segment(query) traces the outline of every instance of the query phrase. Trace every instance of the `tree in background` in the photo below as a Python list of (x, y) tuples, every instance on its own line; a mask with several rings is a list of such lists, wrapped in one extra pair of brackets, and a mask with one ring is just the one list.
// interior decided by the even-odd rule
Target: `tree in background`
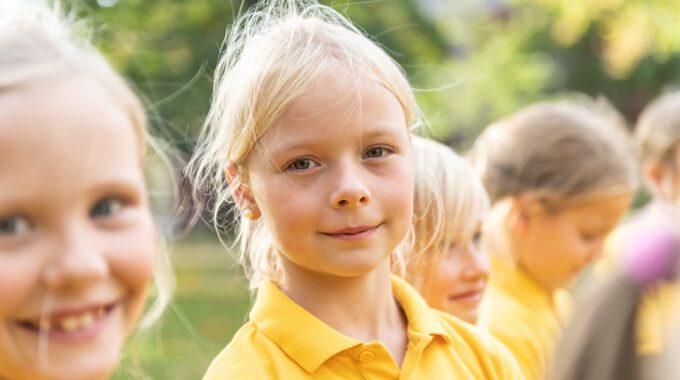
[[(631, 122), (647, 102), (667, 86), (672, 86), (680, 80), (680, 22), (680, 0), (376, 0), (368, 1), (328, 0), (324, 2), (343, 12), (388, 50), (409, 74), (421, 104), (431, 122), (431, 132), (437, 137), (464, 147), (488, 123), (532, 102), (576, 92), (608, 97)], [(211, 89), (210, 78), (225, 29), (241, 6), (248, 7), (256, 1), (218, 0), (80, 0), (101, 26), (99, 36), (100, 47), (146, 96), (164, 122), (163, 127), (180, 148), (188, 152), (192, 149), (192, 139), (208, 109)]]

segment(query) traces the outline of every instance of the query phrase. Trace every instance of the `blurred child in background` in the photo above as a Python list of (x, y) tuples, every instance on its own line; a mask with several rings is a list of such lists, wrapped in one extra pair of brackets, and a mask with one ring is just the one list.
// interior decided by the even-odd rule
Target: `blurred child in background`
[(420, 137), (413, 137), (413, 150), (415, 169), (414, 223), (415, 231), (413, 249), (405, 253), (405, 277), (421, 294), (431, 307), (444, 311), (473, 324), (477, 322), (479, 305), (486, 287), (489, 266), (487, 257), (480, 251), (478, 246), (482, 220), (489, 207), (489, 201), (483, 186), (467, 161), (455, 153), (451, 148), (432, 140)]
[(216, 222), (231, 197), (242, 214), (240, 221), (241, 259), (257, 296), (248, 321), (212, 363), (204, 379), (295, 379), (436, 378), (521, 379), (517, 364), (502, 345), (452, 316), (432, 310), (413, 288), (390, 272), (393, 262), (401, 260), (394, 254), (412, 225), (414, 184), (411, 133), (419, 112), (411, 89), (401, 69), (386, 53), (331, 8), (313, 1), (265, 0), (239, 18), (229, 32), (219, 64), (211, 110), (191, 167), (197, 178), (199, 191), (217, 192)]
[[(605, 258), (598, 265), (598, 275), (609, 272), (623, 260), (624, 250), (633, 242), (647, 234), (650, 226), (664, 224), (677, 225), (680, 221), (673, 217), (678, 214), (669, 210), (680, 208), (680, 91), (663, 95), (647, 106), (638, 119), (634, 134), (640, 168), (652, 197), (651, 201), (643, 208), (635, 213), (622, 225), (611, 234), (607, 241)], [(660, 281), (653, 286), (646, 289), (638, 321), (638, 349), (641, 354), (658, 354), (662, 348), (669, 325), (677, 316), (674, 305), (677, 298), (677, 285), (668, 281)]]
[[(2, 0), (0, 8), (0, 378), (12, 380), (90, 380), (107, 378), (116, 366), (123, 346), (143, 311), (154, 271), (168, 268), (158, 261), (157, 236), (149, 206), (144, 174), (146, 116), (139, 99), (99, 53), (72, 32), (70, 22), (62, 19), (56, 6), (53, 11), (45, 2)], [(158, 296), (146, 322), (158, 317), (168, 299), (169, 287), (158, 283)]]
[[(569, 297), (562, 289), (567, 286), (600, 254), (604, 238), (627, 210), (637, 183), (634, 164), (625, 135), (606, 120), (585, 107), (567, 102), (534, 104), (488, 127), (476, 141), (471, 154), (473, 164), (489, 194), (492, 209), (483, 229), (483, 248), (491, 258), (491, 273), (489, 286), (481, 307), (480, 324), (503, 342), (517, 358), (526, 378), (530, 380), (543, 378), (569, 307)], [(578, 318), (579, 311), (575, 310), (573, 318)]]
[[(678, 225), (649, 220), (644, 225), (640, 221), (637, 239), (631, 241), (622, 253), (623, 258), (613, 274), (604, 281), (597, 290), (582, 302), (579, 317), (573, 319), (566, 328), (556, 353), (549, 380), (656, 380), (675, 379), (680, 377), (680, 366), (676, 357), (680, 351), (680, 338), (677, 320), (673, 321), (674, 333), (667, 339), (663, 348), (656, 351), (657, 355), (650, 355), (646, 352), (640, 353), (637, 323), (642, 300), (648, 296), (648, 290), (677, 277), (680, 252), (680, 237)], [(674, 210), (667, 208), (663, 212), (668, 213), (668, 219), (678, 220)]]

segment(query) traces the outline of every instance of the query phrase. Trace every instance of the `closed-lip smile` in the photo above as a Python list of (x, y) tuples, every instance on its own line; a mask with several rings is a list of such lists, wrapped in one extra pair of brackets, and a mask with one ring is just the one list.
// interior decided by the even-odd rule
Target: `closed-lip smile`
[(468, 291), (460, 292), (452, 295), (448, 298), (454, 301), (474, 302), (478, 302), (480, 301), (484, 291), (484, 287), (477, 289), (472, 289)]
[(345, 240), (356, 240), (364, 238), (370, 236), (381, 224), (373, 226), (362, 226), (348, 227), (330, 232), (322, 232), (323, 235), (338, 239)]

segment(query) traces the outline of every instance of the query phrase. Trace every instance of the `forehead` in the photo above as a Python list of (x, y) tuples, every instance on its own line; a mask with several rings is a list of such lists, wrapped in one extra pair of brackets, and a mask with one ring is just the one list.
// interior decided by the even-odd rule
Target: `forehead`
[(39, 179), (68, 184), (62, 176), (70, 176), (74, 179), (87, 175), (91, 177), (119, 176), (135, 176), (140, 169), (139, 143), (132, 123), (125, 113), (96, 82), (78, 77), (70, 77), (62, 80), (54, 79), (42, 83), (34, 83), (0, 92), (0, 177), (7, 187), (10, 178), (13, 184)]
[(573, 222), (586, 227), (590, 227), (594, 229), (604, 229), (612, 227), (626, 211), (630, 203), (632, 197), (629, 193), (617, 196), (604, 198), (592, 201), (576, 206), (564, 210), (564, 215)]
[(310, 143), (325, 138), (334, 138), (340, 135), (345, 137), (349, 135), (360, 136), (388, 134), (408, 136), (409, 132), (406, 123), (404, 109), (394, 94), (378, 82), (364, 77), (355, 77), (345, 72), (340, 72), (336, 75), (330, 75), (315, 81), (305, 94), (291, 102), (278, 120), (263, 136), (260, 143), (270, 148), (275, 145), (276, 150), (285, 150), (300, 144)]

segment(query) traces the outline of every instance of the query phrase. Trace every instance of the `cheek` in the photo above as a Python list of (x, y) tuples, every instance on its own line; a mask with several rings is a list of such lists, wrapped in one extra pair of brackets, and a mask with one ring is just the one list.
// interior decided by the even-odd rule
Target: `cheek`
[(132, 296), (144, 298), (155, 269), (155, 261), (158, 248), (150, 215), (135, 225), (108, 240), (108, 257), (112, 276), (121, 286), (129, 291)]
[(440, 263), (438, 268), (437, 275), (439, 279), (439, 282), (443, 284), (447, 287), (453, 286), (460, 281), (460, 277), (462, 265), (459, 258), (454, 255), (450, 255), (453, 257), (448, 257)]
[(23, 304), (30, 301), (32, 293), (38, 293), (40, 286), (40, 270), (43, 265), (39, 258), (40, 256), (35, 252), (7, 253), (0, 251), (0, 319), (4, 319), (19, 311)]
[(401, 164), (394, 168), (389, 174), (378, 179), (373, 187), (374, 198), (379, 198), (384, 207), (384, 209), (394, 214), (393, 216), (404, 221), (404, 223), (409, 224), (412, 218), (413, 210), (414, 184), (414, 177), (411, 164), (405, 160)]

